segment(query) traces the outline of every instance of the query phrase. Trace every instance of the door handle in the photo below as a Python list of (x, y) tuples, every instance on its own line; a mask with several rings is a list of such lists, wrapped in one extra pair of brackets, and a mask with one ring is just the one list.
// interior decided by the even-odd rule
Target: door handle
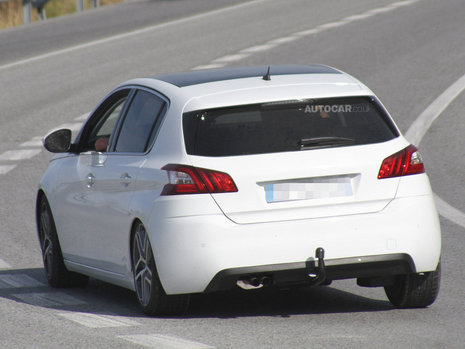
[(90, 172), (87, 176), (87, 186), (88, 188), (92, 188), (92, 187), (95, 183), (95, 176), (91, 173)]
[(125, 173), (120, 176), (120, 177), (122, 185), (126, 187), (131, 183), (132, 179), (132, 177), (127, 173)]

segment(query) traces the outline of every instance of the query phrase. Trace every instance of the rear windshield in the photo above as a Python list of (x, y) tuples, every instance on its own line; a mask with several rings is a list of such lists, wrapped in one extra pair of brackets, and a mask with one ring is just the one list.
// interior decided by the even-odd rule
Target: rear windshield
[(394, 138), (399, 135), (395, 127), (380, 106), (370, 97), (358, 97), (354, 98), (340, 98), (276, 102), (235, 107), (230, 107), (195, 111), (183, 114), (183, 126), (186, 150), (188, 154), (213, 157), (258, 154), (291, 151), (301, 151), (322, 148), (357, 145), (384, 142)]

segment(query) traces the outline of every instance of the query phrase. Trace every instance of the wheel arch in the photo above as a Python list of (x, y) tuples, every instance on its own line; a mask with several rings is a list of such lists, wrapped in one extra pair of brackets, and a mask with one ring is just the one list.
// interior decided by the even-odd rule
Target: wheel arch
[(129, 239), (128, 244), (130, 260), (129, 262), (130, 266), (131, 273), (132, 273), (134, 277), (133, 263), (133, 249), (132, 247), (135, 234), (135, 227), (138, 222), (141, 222), (143, 225), (143, 222), (137, 217), (135, 217), (132, 222), (129, 234)]
[(47, 197), (45, 193), (42, 189), (39, 189), (37, 193), (35, 208), (35, 212), (36, 230), (37, 236), (40, 242), (40, 229), (39, 224), (40, 224), (39, 220), (40, 212), (40, 203), (43, 198), (44, 198), (49, 202)]

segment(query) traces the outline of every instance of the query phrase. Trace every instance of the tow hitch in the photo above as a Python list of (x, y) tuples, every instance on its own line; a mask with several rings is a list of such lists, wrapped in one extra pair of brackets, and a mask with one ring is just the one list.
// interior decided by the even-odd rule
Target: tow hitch
[(315, 257), (318, 261), (318, 265), (316, 269), (313, 263), (307, 263), (307, 271), (308, 275), (310, 278), (310, 285), (312, 286), (316, 286), (321, 284), (325, 282), (326, 276), (326, 272), (324, 260), (324, 256), (325, 252), (323, 248), (320, 247), (316, 249), (315, 253)]

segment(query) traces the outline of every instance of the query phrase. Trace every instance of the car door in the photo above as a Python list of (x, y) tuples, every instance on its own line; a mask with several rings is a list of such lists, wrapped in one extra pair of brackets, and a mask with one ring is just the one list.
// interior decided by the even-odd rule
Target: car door
[[(103, 148), (102, 143), (109, 143), (116, 135), (117, 126), (127, 108), (131, 95), (131, 89), (127, 88), (116, 91), (104, 100), (88, 119), (74, 145), (76, 152), (60, 160), (60, 172), (57, 179), (56, 199), (55, 217), (63, 254), (66, 261), (87, 267), (102, 269), (108, 269), (104, 262), (106, 252), (101, 250), (99, 242), (103, 236), (102, 227), (106, 224), (112, 225), (111, 216), (104, 207), (104, 193), (113, 190), (105, 187), (104, 183), (98, 180), (112, 161), (107, 161), (110, 153), (108, 147)], [(124, 188), (126, 192), (130, 184)], [(99, 152), (95, 149), (100, 146)]]
[[(131, 201), (133, 197), (137, 175), (154, 140), (159, 123), (167, 105), (167, 100), (151, 91), (142, 89), (133, 89), (130, 94), (127, 90), (125, 95), (113, 97), (110, 101), (102, 103), (108, 107), (89, 119), (90, 127), (85, 127), (78, 144), (82, 151), (64, 166), (61, 181), (65, 183), (58, 195), (62, 200), (59, 216), (67, 216), (60, 223), (60, 236), (64, 257), (69, 261), (124, 278), (128, 274), (129, 248), (129, 236), (133, 219), (130, 208)], [(96, 151), (95, 148), (103, 144), (109, 143), (104, 151)], [(103, 138), (109, 139), (102, 143)]]

